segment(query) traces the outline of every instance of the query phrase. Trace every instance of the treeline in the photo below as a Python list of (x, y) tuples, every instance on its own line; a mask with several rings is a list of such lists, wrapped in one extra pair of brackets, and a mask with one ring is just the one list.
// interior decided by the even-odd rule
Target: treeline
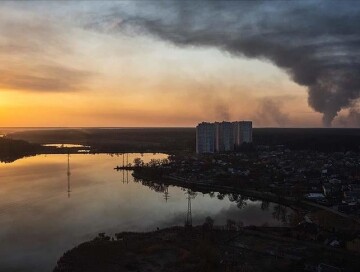
[(111, 153), (134, 152), (160, 152), (169, 153), (179, 151), (187, 151), (191, 152), (195, 150), (195, 128), (105, 128), (84, 128), (82, 129), (62, 129), (40, 130), (30, 130), (8, 134), (8, 137), (24, 140), (36, 143), (78, 144), (91, 146), (91, 153)]
[(0, 138), (0, 161), (3, 162), (8, 163), (24, 157), (35, 155), (44, 151), (45, 151), (45, 148), (38, 144), (32, 144), (22, 140), (16, 140), (4, 138)]
[(259, 128), (253, 130), (253, 140), (256, 145), (267, 145), (271, 146), (282, 145), (293, 150), (310, 150), (328, 152), (360, 151), (360, 129), (315, 128), (306, 129), (304, 128)]
[[(195, 128), (86, 128), (80, 129), (70, 129), (30, 130), (8, 134), (8, 137), (24, 140), (35, 143), (79, 144), (91, 146), (91, 153), (154, 152), (158, 152), (171, 153), (183, 151), (188, 152), (195, 152), (196, 138), (196, 133)], [(337, 129), (311, 128), (307, 129), (301, 128), (253, 128), (253, 138), (254, 146), (264, 145), (273, 146), (282, 145), (290, 149), (297, 150), (310, 150), (334, 152), (335, 151), (359, 151), (360, 141), (360, 129)]]

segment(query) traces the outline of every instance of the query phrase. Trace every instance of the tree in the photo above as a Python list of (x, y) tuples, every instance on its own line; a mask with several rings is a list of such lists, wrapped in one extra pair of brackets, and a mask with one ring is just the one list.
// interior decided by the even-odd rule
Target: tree
[(169, 164), (170, 161), (166, 158), (165, 158), (160, 161), (161, 165), (165, 165)]
[(136, 167), (140, 167), (144, 165), (144, 163), (141, 158), (135, 158), (133, 162), (134, 162), (134, 166)]
[(148, 164), (149, 167), (156, 167), (160, 165), (160, 160), (158, 159), (151, 159), (149, 163)]
[(287, 208), (285, 206), (278, 204), (277, 203), (274, 207), (273, 213), (272, 214), (274, 219), (275, 219), (282, 222), (282, 223), (286, 223), (287, 221)]
[(238, 200), (239, 196), (239, 194), (233, 193), (232, 193), (228, 195), (229, 201), (234, 202)]
[(238, 229), (241, 229), (244, 225), (244, 224), (240, 219), (236, 224)]
[(227, 218), (226, 226), (227, 230), (235, 230), (236, 228), (236, 222), (234, 220), (228, 219)]
[(219, 200), (223, 200), (225, 198), (225, 194), (219, 193), (218, 193), (217, 197)]
[(263, 200), (261, 203), (261, 209), (265, 211), (269, 210), (270, 204), (270, 202)]
[(213, 229), (214, 221), (210, 216), (208, 216), (205, 218), (204, 227), (205, 227), (209, 229), (209, 230)]
[(247, 200), (246, 198), (240, 195), (239, 196), (239, 197), (236, 202), (237, 202), (236, 206), (240, 209), (244, 208), (247, 204), (246, 200)]

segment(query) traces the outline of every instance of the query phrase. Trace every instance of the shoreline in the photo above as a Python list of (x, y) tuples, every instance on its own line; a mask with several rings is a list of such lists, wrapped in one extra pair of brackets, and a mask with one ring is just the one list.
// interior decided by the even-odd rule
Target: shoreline
[[(210, 182), (186, 180), (182, 178), (169, 175), (162, 175), (164, 176), (158, 177), (160, 182), (166, 185), (177, 186), (204, 193), (213, 191), (226, 194), (233, 193), (237, 193), (245, 196), (267, 201), (283, 205), (292, 209), (296, 211), (300, 210), (304, 210), (308, 212), (320, 210), (328, 212), (341, 217), (352, 222), (360, 225), (360, 219), (355, 218), (350, 216), (346, 214), (322, 205), (306, 200), (300, 199), (302, 200), (297, 199), (294, 197), (288, 197), (280, 196), (270, 192), (245, 189), (238, 188), (234, 186), (224, 186)], [(133, 172), (134, 178), (152, 181), (153, 178), (136, 172), (136, 167)]]

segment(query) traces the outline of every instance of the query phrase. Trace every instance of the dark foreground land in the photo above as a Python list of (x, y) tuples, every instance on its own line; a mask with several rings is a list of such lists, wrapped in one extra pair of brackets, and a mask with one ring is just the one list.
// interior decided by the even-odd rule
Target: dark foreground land
[(360, 271), (360, 261), (358, 253), (350, 251), (328, 247), (312, 241), (301, 241), (290, 236), (297, 230), (288, 228), (254, 227), (237, 228), (233, 226), (217, 228), (205, 224), (202, 226), (190, 228), (175, 227), (148, 233), (118, 233), (115, 238), (101, 234), (92, 241), (86, 242), (65, 253), (58, 262), (53, 272), (108, 271), (173, 271), (177, 272), (188, 271), (299, 271)]

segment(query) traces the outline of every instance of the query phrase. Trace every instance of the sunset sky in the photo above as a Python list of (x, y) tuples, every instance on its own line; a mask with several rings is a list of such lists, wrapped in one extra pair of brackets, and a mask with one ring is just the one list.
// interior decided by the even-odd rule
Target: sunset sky
[[(359, 127), (360, 123), (358, 102), (359, 92), (358, 83), (353, 78), (358, 78), (360, 34), (358, 29), (340, 33), (333, 31), (331, 23), (314, 30), (324, 34), (322, 42), (326, 41), (326, 50), (311, 47), (320, 45), (319, 35), (306, 35), (306, 44), (311, 48), (298, 58), (300, 46), (305, 49), (302, 29), (311, 29), (311, 18), (322, 19), (310, 11), (317, 1), (304, 4), (282, 4), (277, 2), (253, 5), (247, 2), (237, 5), (233, 2), (213, 6), (212, 2), (205, 1), (200, 4), (190, 1), (185, 3), (164, 1), (100, 2), (93, 1), (57, 2), (53, 1), (27, 2), (1, 2), (0, 12), (0, 126), (136, 126), (192, 126), (201, 121), (253, 119), (255, 127), (271, 126), (278, 127), (318, 127), (331, 124), (336, 127)], [(349, 26), (358, 19), (359, 7), (342, 7), (334, 15), (332, 9), (319, 4), (318, 9), (325, 19), (341, 19), (345, 13)], [(300, 70), (306, 70), (305, 65), (323, 71), (311, 80), (299, 78)], [(289, 32), (299, 35), (299, 43), (294, 37), (282, 36), (280, 47), (272, 38), (289, 25)], [(244, 40), (253, 42), (261, 36), (261, 44), (252, 51), (243, 44)], [(297, 60), (286, 62), (278, 56), (286, 53), (286, 61), (296, 54)], [(291, 13), (297, 10), (304, 12), (302, 16), (289, 18)], [(310, 25), (293, 26), (302, 19)], [(351, 38), (356, 50), (347, 45)], [(263, 39), (265, 35), (270, 35), (271, 42)], [(317, 50), (316, 62), (311, 50)], [(264, 21), (266, 26), (261, 30)]]

